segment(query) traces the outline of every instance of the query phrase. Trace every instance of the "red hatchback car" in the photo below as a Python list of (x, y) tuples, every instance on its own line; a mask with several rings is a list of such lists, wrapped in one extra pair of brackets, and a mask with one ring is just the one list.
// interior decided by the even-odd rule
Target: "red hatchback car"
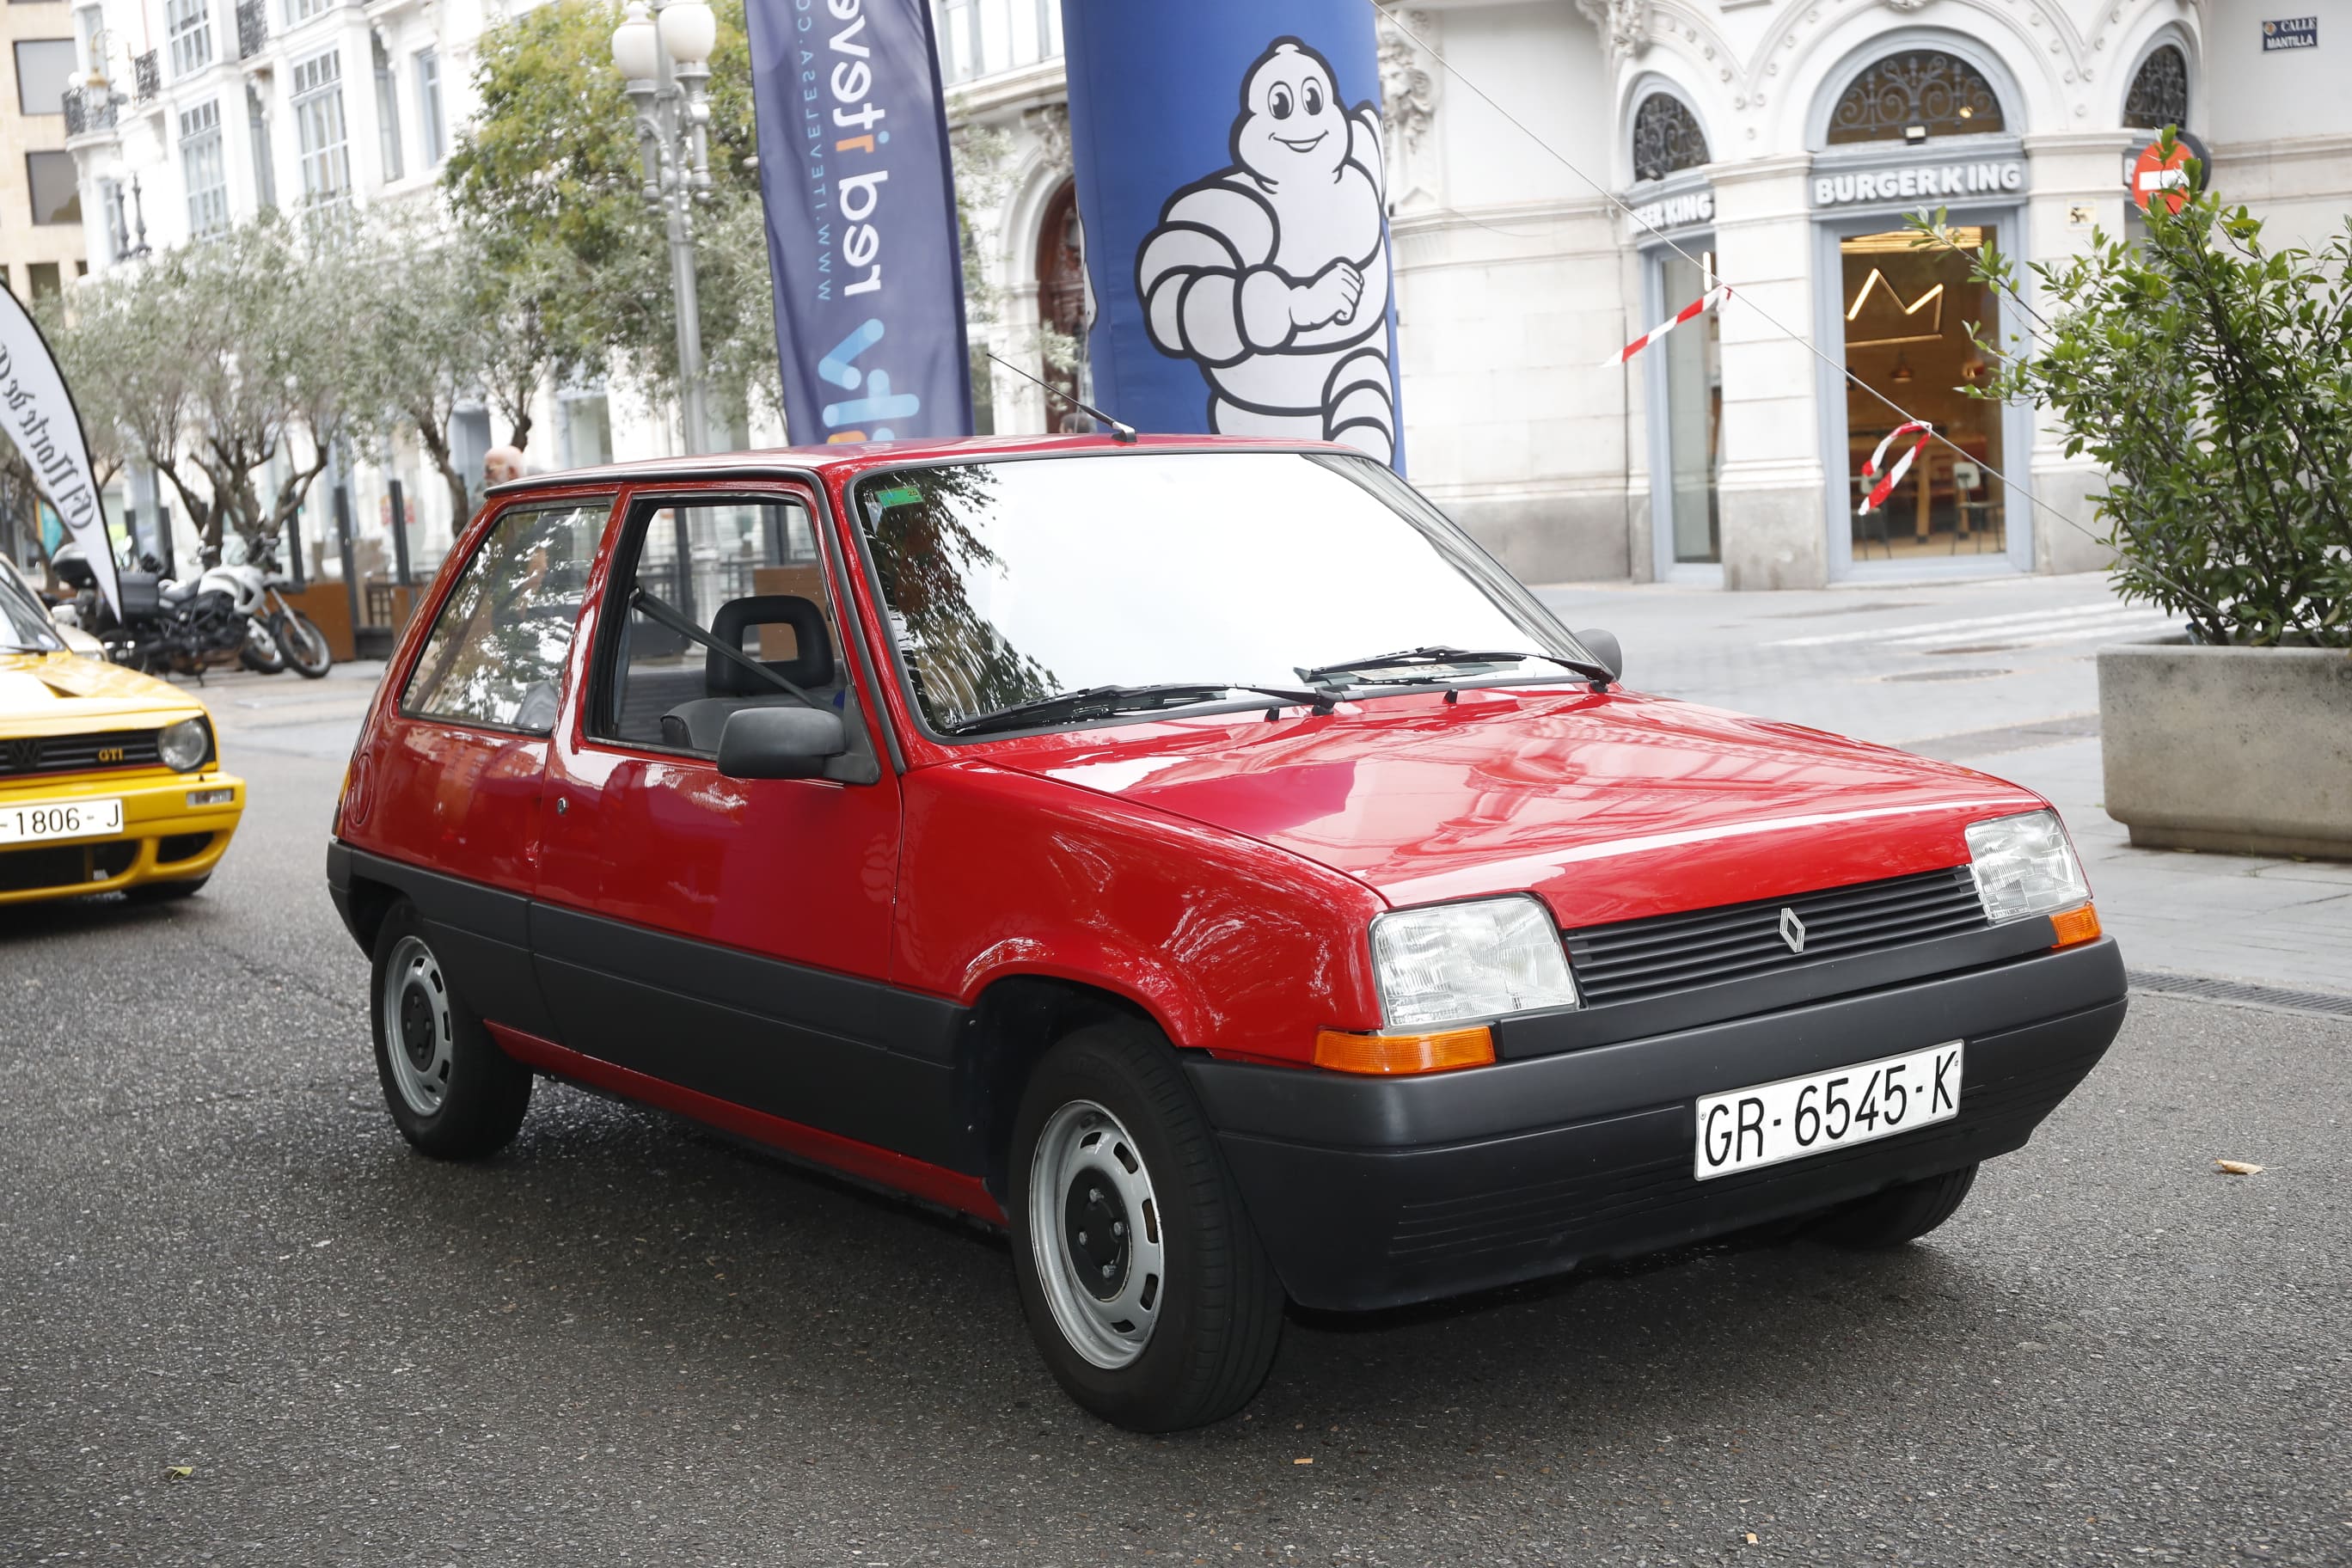
[(1849, 1245), (1898, 1246), (1948, 1217), (1983, 1160), (2018, 1148), (2102, 1056), (2125, 1016), (2126, 981), (2062, 824), (2031, 791), (1901, 752), (1622, 689), (1614, 638), (1570, 630), (1388, 468), (1342, 449), (1193, 439), (1082, 438), (877, 445), (620, 466), (504, 485), (463, 537), (393, 660), (352, 755), (328, 860), (333, 899), (373, 966), (376, 1059), (394, 1121), (426, 1153), (480, 1157), (509, 1141), (542, 1072), (669, 1108), (856, 1178), (1004, 1226), (1036, 1343), (1076, 1400), (1121, 1426), (1167, 1430), (1234, 1412), (1267, 1373), (1286, 1306), (1370, 1309), (1476, 1289), (1799, 1215)]

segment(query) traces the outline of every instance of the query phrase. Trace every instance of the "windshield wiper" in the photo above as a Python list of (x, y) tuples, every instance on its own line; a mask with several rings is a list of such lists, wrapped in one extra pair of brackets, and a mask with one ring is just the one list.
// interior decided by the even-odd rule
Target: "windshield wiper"
[[(1536, 659), (1555, 663), (1596, 682), (1604, 684), (1616, 679), (1611, 671), (1598, 663), (1540, 651), (1475, 651), (1442, 645), (1429, 646), (1309, 668), (1298, 668), (1296, 672), (1306, 681), (1321, 683), (1332, 678), (1368, 669), (1515, 662)], [(1386, 679), (1340, 684), (1417, 684), (1421, 677)]]
[(967, 734), (1046, 723), (1058, 720), (1081, 721), (1208, 701), (1232, 691), (1248, 691), (1273, 698), (1283, 703), (1310, 706), (1318, 713), (1329, 713), (1334, 700), (1328, 691), (1219, 682), (1164, 682), (1138, 685), (1099, 685), (1014, 704), (976, 716), (948, 727), (948, 733)]

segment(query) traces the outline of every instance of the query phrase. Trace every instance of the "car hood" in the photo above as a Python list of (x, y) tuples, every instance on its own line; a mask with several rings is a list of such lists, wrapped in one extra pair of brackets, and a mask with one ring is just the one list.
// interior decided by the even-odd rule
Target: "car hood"
[(188, 694), (163, 681), (109, 662), (70, 653), (0, 653), (0, 731), (68, 732), (89, 726), (92, 721), (135, 716), (162, 721), (202, 711), (202, 705)]
[(2045, 805), (2029, 791), (1965, 769), (1812, 730), (1654, 697), (1503, 689), (1464, 693), (1454, 705), (1435, 695), (1381, 698), (1319, 717), (1198, 719), (1024, 738), (991, 748), (986, 760), (1257, 838), (1357, 878), (1399, 906), (1522, 890), (1541, 895), (1563, 925), (1574, 926), (1790, 894), (1965, 864), (1967, 824)]

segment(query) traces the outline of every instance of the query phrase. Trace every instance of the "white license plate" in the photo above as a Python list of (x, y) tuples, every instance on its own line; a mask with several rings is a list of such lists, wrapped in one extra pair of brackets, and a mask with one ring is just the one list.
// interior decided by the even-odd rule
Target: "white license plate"
[(1957, 1116), (1965, 1042), (1954, 1040), (1916, 1052), (1698, 1099), (1695, 1179), (1705, 1179), (1795, 1159), (1901, 1132)]
[(123, 803), (119, 797), (61, 801), (35, 801), (0, 805), (0, 844), (108, 836), (121, 833), (124, 824)]

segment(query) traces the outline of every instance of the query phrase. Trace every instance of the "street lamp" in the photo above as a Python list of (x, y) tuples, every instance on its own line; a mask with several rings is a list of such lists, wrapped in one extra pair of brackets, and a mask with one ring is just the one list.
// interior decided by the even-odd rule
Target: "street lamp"
[(691, 232), (691, 202), (710, 189), (708, 153), (707, 63), (716, 40), (716, 18), (706, 0), (666, 0), (649, 11), (646, 0), (632, 0), (613, 37), (613, 57), (635, 106), (645, 168), (644, 195), (664, 210), (677, 306), (681, 416), (688, 452), (703, 452), (707, 437), (696, 271)]

